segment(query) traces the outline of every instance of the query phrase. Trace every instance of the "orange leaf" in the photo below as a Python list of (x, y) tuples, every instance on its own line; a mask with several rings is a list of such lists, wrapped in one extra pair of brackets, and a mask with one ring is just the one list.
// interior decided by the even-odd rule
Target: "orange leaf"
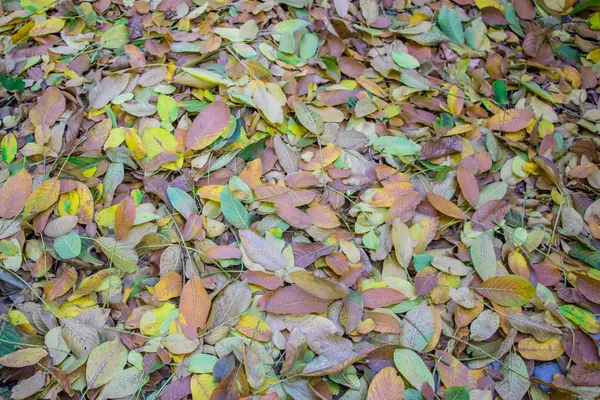
[(177, 297), (181, 294), (182, 290), (182, 278), (180, 274), (176, 272), (170, 272), (162, 277), (159, 281), (154, 288), (153, 301), (165, 301)]
[(368, 391), (367, 400), (381, 400), (402, 399), (404, 395), (404, 383), (402, 378), (398, 374), (395, 368), (389, 366), (382, 369), (373, 379)]
[(13, 218), (19, 213), (25, 204), (32, 190), (32, 179), (29, 173), (24, 169), (23, 169), (11, 177), (5, 182), (0, 191), (0, 218)]
[(257, 159), (250, 161), (245, 167), (243, 171), (239, 174), (239, 178), (242, 179), (253, 191), (261, 183), (260, 179), (262, 175), (262, 162), (261, 158), (257, 158)]
[(454, 218), (462, 220), (466, 218), (465, 213), (459, 208), (451, 202), (443, 197), (438, 195), (431, 192), (427, 192), (427, 198), (430, 203), (435, 209), (444, 214)]
[(44, 285), (44, 298), (47, 300), (53, 300), (63, 295), (69, 291), (77, 281), (77, 274), (76, 270), (72, 267), (66, 268), (61, 272), (57, 278), (49, 282)]
[(375, 207), (390, 207), (400, 196), (410, 192), (414, 191), (413, 185), (409, 182), (399, 182), (386, 186), (378, 191), (373, 197), (370, 203), (370, 206)]
[(201, 278), (194, 276), (191, 280), (186, 283), (182, 291), (180, 301), (180, 320), (183, 328), (185, 325), (184, 334), (190, 339), (197, 339), (197, 328), (204, 329), (210, 309), (211, 303)]
[(507, 132), (516, 132), (525, 128), (532, 122), (535, 117), (534, 111), (521, 109), (509, 109), (511, 110), (501, 111), (488, 120), (488, 128), (492, 130)]

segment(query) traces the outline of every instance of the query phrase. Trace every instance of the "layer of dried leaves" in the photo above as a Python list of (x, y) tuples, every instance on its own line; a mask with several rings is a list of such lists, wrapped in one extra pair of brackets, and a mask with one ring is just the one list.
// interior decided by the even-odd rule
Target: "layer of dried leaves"
[(595, 12), (596, 0), (575, 4), (575, 0), (279, 0), (151, 0), (7, 0), (0, 10), (0, 136), (1, 140), (0, 185), (0, 396), (16, 399), (260, 399), (427, 400), (591, 398), (600, 395), (600, 200), (598, 80), (600, 72), (600, 13)]

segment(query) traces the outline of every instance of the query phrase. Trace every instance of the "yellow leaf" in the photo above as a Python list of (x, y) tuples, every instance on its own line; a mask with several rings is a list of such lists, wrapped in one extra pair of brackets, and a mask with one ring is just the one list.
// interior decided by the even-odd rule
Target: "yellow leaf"
[(252, 339), (267, 342), (269, 341), (271, 332), (270, 327), (266, 322), (255, 316), (249, 314), (245, 314), (240, 318), (235, 327), (241, 333), (246, 336)]
[(96, 222), (101, 226), (111, 228), (114, 226), (116, 211), (119, 205), (115, 205), (103, 209), (99, 211), (96, 217)]
[(152, 336), (159, 336), (159, 329), (161, 324), (167, 317), (176, 307), (175, 305), (167, 302), (160, 307), (156, 309), (148, 311), (144, 313), (140, 321), (140, 331), (145, 334)]
[(19, 368), (34, 365), (49, 354), (47, 352), (44, 348), (27, 348), (22, 350), (18, 350), (12, 353), (6, 355), (0, 359), (0, 365), (7, 367), (15, 368)]
[(594, 63), (600, 62), (600, 47), (599, 49), (591, 50), (593, 51), (589, 52), (586, 58)]
[(58, 309), (57, 315), (61, 318), (74, 318), (82, 312), (93, 308), (97, 308), (97, 301), (95, 300), (96, 296), (94, 295), (90, 295), (79, 298), (73, 301), (68, 301), (63, 303)]
[(65, 24), (65, 20), (61, 18), (52, 18), (37, 24), (30, 30), (29, 34), (31, 37), (38, 36), (42, 36), (58, 32), (63, 28)]
[(136, 129), (132, 128), (125, 128), (124, 133), (125, 138), (125, 142), (129, 150), (133, 152), (135, 158), (139, 160), (144, 158), (146, 155), (146, 150), (142, 140), (138, 134)]
[(525, 359), (545, 361), (550, 361), (559, 358), (564, 352), (564, 348), (560, 340), (556, 338), (551, 338), (543, 342), (540, 342), (532, 338), (524, 338), (518, 344), (518, 350)]
[(55, 178), (46, 181), (41, 184), (32, 192), (24, 206), (23, 216), (23, 220), (26, 221), (32, 220), (34, 216), (50, 207), (58, 200), (60, 191), (60, 182)]
[(16, 310), (12, 310), (8, 312), (8, 318), (10, 323), (15, 326), (24, 325), (28, 325), (30, 324), (27, 318), (21, 311)]
[(193, 400), (209, 400), (213, 391), (217, 387), (217, 383), (211, 374), (193, 374), (191, 378), (191, 394)]
[(198, 196), (199, 196), (204, 199), (212, 200), (218, 202), (220, 202), (220, 194), (222, 190), (223, 190), (225, 186), (221, 185), (210, 185), (208, 186), (204, 186), (199, 188), (197, 192)]
[(60, 195), (57, 206), (57, 209), (60, 216), (72, 215), (76, 214), (79, 207), (79, 197), (76, 190), (72, 190), (67, 192)]
[(475, 4), (476, 4), (478, 8), (482, 9), (486, 7), (493, 7), (498, 9), (502, 11), (504, 11), (505, 7), (499, 4), (499, 3), (494, 0), (475, 0)]
[(125, 128), (119, 127), (121, 128), (116, 128), (111, 130), (109, 136), (104, 144), (104, 150), (115, 148), (121, 145), (125, 140), (125, 136), (124, 134)]
[(464, 98), (465, 94), (460, 88), (456, 86), (452, 86), (449, 91), (447, 99), (449, 111), (454, 115), (460, 115), (462, 111), (465, 102)]

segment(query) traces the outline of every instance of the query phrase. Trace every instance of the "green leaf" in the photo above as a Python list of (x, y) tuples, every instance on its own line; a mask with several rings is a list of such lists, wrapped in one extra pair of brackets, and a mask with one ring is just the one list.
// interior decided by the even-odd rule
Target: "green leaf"
[(138, 256), (134, 250), (127, 242), (121, 241), (117, 242), (114, 238), (108, 237), (100, 237), (97, 241), (102, 251), (115, 266), (126, 273), (135, 273), (138, 269), (137, 263), (138, 261)]
[(479, 275), (484, 281), (494, 276), (497, 274), (496, 263), (496, 258), (492, 239), (485, 231), (483, 234), (475, 238), (472, 243), (470, 249), (470, 253), (474, 268)]
[(160, 95), (158, 100), (157, 109), (159, 116), (163, 122), (164, 126), (168, 127), (172, 129), (172, 123), (177, 119), (178, 115), (178, 104), (176, 100), (169, 96), (164, 95)]
[(590, 248), (579, 243), (576, 243), (571, 249), (569, 255), (585, 262), (594, 268), (600, 270), (600, 251)]
[(495, 99), (499, 104), (506, 105), (508, 104), (508, 99), (507, 88), (506, 84), (503, 81), (497, 80), (492, 84), (492, 88), (494, 89), (494, 95)]
[(395, 63), (402, 68), (410, 69), (414, 69), (419, 68), (420, 64), (418, 60), (409, 54), (405, 52), (401, 52), (393, 51), (392, 54), (392, 58)]
[(12, 353), (16, 350), (17, 346), (20, 342), (20, 337), (16, 329), (13, 325), (6, 321), (0, 321), (0, 358), (8, 354)]
[(431, 86), (428, 80), (416, 71), (412, 70), (402, 70), (402, 73), (399, 79), (401, 83), (402, 83), (409, 87), (416, 89), (423, 90), (427, 90), (431, 88)]
[(318, 49), (318, 36), (313, 33), (306, 33), (302, 38), (300, 44), (300, 54), (301, 58), (305, 59), (309, 59), (313, 57), (316, 53)]
[(376, 138), (372, 141), (372, 145), (375, 150), (387, 154), (399, 156), (406, 156), (418, 154), (421, 148), (419, 145), (403, 136), (381, 136)]
[(279, 23), (274, 27), (275, 31), (280, 34), (287, 33), (292, 33), (298, 30), (306, 27), (310, 25), (310, 23), (306, 21), (298, 19), (291, 19)]
[(433, 256), (432, 256), (428, 254), (417, 254), (419, 255), (414, 255), (413, 259), (413, 263), (416, 271), (418, 272), (424, 268), (428, 266), (431, 266), (431, 261), (433, 260)]
[(404, 392), (404, 400), (424, 400), (424, 398), (420, 391), (413, 388), (406, 388)]
[(212, 374), (215, 365), (219, 358), (209, 354), (196, 354), (190, 357), (189, 362), (188, 371), (192, 373), (205, 374)]
[(463, 29), (462, 24), (455, 10), (447, 7), (443, 7), (439, 12), (437, 20), (438, 25), (442, 32), (453, 42), (461, 45), (465, 44), (465, 37)]
[(568, 304), (559, 307), (560, 313), (566, 318), (588, 333), (593, 334), (600, 332), (600, 324), (592, 313), (584, 309), (574, 305)]
[(167, 188), (167, 194), (168, 198), (172, 205), (183, 217), (187, 219), (191, 214), (197, 211), (196, 204), (193, 198), (189, 194), (182, 190), (178, 188), (172, 187)]
[(72, 232), (68, 234), (57, 238), (54, 242), (54, 249), (59, 256), (63, 259), (71, 259), (76, 257), (80, 254), (81, 250), (81, 238), (76, 232)]
[(369, 249), (374, 250), (378, 249), (380, 245), (380, 240), (376, 233), (375, 234), (375, 230), (371, 230), (366, 234), (362, 238), (364, 246)]
[(0, 84), (5, 90), (10, 91), (23, 92), (25, 88), (25, 82), (22, 78), (18, 77), (19, 78), (14, 78), (10, 76), (0, 75)]
[(127, 25), (122, 24), (114, 26), (103, 33), (100, 40), (103, 46), (104, 47), (110, 49), (118, 49), (122, 47), (129, 42), (129, 31)]
[(17, 140), (14, 134), (10, 133), (10, 134), (4, 136), (0, 143), (0, 148), (2, 161), (7, 163), (11, 163), (15, 159), (18, 149), (18, 145)]
[(19, 251), (19, 248), (12, 243), (7, 240), (3, 239), (4, 240), (0, 240), (0, 253), (1, 253), (9, 257), (11, 257), (17, 255)]
[(520, 25), (514, 6), (511, 1), (507, 3), (505, 10), (505, 17), (508, 22), (511, 29), (519, 36), (524, 37), (525, 35)]
[(394, 364), (404, 378), (415, 388), (422, 388), (423, 383), (427, 383), (432, 388), (434, 388), (434, 379), (432, 374), (425, 364), (422, 358), (415, 351), (408, 349), (397, 349), (394, 353)]
[(221, 206), (224, 217), (235, 227), (241, 229), (249, 229), (250, 225), (250, 218), (246, 209), (240, 201), (234, 197), (229, 187), (227, 186), (221, 191), (220, 196)]
[(443, 400), (470, 400), (470, 396), (469, 391), (466, 387), (462, 386), (453, 386), (455, 387), (450, 387), (445, 390), (443, 394)]
[(589, 0), (579, 4), (575, 7), (573, 9), (570, 14), (574, 15), (588, 8), (600, 6), (600, 0)]
[(533, 82), (525, 81), (521, 80), (520, 83), (522, 83), (526, 88), (530, 90), (535, 94), (545, 100), (551, 103), (554, 103), (554, 99), (552, 97), (547, 91), (543, 89), (537, 84)]

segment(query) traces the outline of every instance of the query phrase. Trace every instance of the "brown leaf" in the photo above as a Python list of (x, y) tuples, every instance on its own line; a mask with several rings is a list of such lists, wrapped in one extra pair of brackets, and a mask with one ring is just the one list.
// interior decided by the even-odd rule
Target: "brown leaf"
[(115, 238), (118, 240), (122, 240), (126, 238), (130, 231), (133, 226), (136, 216), (136, 210), (135, 205), (132, 198), (128, 196), (119, 203), (116, 210), (115, 215), (114, 229), (115, 233)]
[(516, 12), (519, 18), (526, 20), (532, 20), (536, 18), (536, 13), (535, 6), (533, 5), (531, 0), (514, 0), (513, 3)]
[(377, 308), (381, 308), (393, 305), (398, 304), (405, 300), (406, 298), (403, 294), (394, 289), (390, 288), (371, 288), (361, 292), (364, 304), (364, 307), (373, 309)]
[(311, 265), (320, 257), (330, 254), (333, 250), (334, 246), (325, 246), (324, 244), (320, 243), (292, 242), (292, 248), (294, 256), (295, 267), (301, 268), (305, 268)]
[(424, 144), (420, 152), (420, 156), (424, 159), (429, 160), (429, 159), (438, 158), (447, 155), (462, 151), (462, 139), (458, 136), (450, 136), (448, 137), (444, 137), (433, 141), (429, 141)]
[(575, 385), (587, 386), (596, 387), (600, 385), (600, 367), (596, 364), (577, 364), (572, 367), (569, 373), (569, 377)]
[(38, 128), (44, 127), (48, 128), (55, 123), (65, 110), (66, 106), (66, 99), (63, 93), (55, 86), (51, 86), (46, 90), (38, 100), (36, 106), (31, 109), (29, 113), (29, 117), (32, 123)]
[(479, 208), (472, 216), (473, 225), (475, 230), (481, 231), (493, 228), (496, 224), (500, 222), (509, 211), (510, 205), (506, 202), (502, 200), (490, 200)]

